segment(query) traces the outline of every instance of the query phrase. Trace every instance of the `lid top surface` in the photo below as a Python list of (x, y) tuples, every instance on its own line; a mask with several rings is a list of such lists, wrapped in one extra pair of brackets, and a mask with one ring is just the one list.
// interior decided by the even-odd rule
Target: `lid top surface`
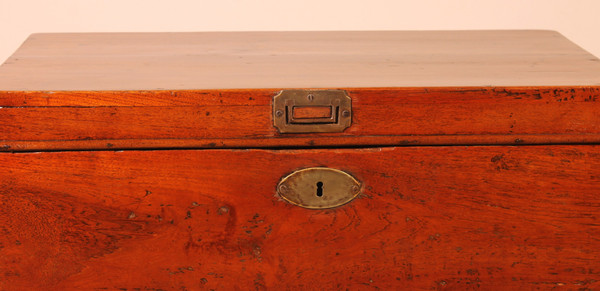
[(33, 34), (0, 68), (0, 91), (77, 91), (162, 90), (286, 88), (426, 87), (521, 86), (600, 86), (600, 61), (556, 32), (549, 31), (380, 31), (376, 32), (217, 32), (171, 33), (85, 33)]

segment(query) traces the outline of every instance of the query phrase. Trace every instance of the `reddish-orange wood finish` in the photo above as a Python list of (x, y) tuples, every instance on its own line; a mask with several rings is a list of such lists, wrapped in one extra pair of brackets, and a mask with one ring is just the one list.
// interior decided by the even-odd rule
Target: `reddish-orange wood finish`
[(565, 89), (555, 87), (531, 88), (344, 88), (352, 99), (352, 126), (342, 133), (304, 134), (280, 134), (273, 125), (271, 102), (279, 89), (188, 91), (91, 92), (0, 92), (0, 150), (13, 151), (54, 149), (102, 149), (252, 147), (383, 145), (488, 144), (600, 143), (600, 87), (580, 87)]
[[(0, 158), (0, 281), (0, 290), (22, 290), (125, 289), (130, 290), (259, 289), (383, 289), (508, 289), (600, 289), (600, 148), (596, 146), (556, 146), (474, 146), (307, 150), (204, 150), (1, 153)], [(349, 172), (363, 183), (362, 195), (348, 204), (331, 210), (308, 210), (285, 203), (274, 192), (280, 178), (293, 170), (308, 166), (328, 166)]]
[(331, 106), (307, 106), (303, 107), (294, 107), (292, 113), (293, 118), (331, 118), (333, 111)]

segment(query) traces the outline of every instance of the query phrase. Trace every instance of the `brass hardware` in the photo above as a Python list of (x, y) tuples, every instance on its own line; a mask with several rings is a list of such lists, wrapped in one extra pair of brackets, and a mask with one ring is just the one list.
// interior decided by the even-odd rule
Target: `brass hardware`
[(273, 114), (274, 126), (278, 129), (280, 133), (307, 133), (330, 132), (341, 132), (351, 125), (351, 98), (342, 90), (283, 90), (273, 98)]
[(347, 173), (336, 169), (321, 167), (315, 167), (298, 170), (292, 173), (281, 180), (277, 187), (277, 193), (285, 200), (291, 204), (310, 209), (324, 209), (337, 207), (346, 204), (355, 198), (360, 193), (361, 184), (353, 177)]

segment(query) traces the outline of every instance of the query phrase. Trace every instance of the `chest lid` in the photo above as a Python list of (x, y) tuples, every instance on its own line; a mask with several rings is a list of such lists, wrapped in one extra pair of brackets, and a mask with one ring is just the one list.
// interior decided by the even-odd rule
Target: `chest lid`
[(600, 61), (559, 34), (551, 31), (458, 31), (388, 32), (249, 32), (33, 34), (0, 68), (0, 150), (13, 151), (156, 148), (259, 148), (336, 146), (517, 144), (600, 143)]

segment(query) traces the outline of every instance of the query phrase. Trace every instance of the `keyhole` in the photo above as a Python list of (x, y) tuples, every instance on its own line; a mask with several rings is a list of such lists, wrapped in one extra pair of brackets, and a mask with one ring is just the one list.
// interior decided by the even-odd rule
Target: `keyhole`
[(323, 188), (322, 190), (323, 183), (319, 181), (316, 185), (317, 185), (317, 189), (316, 196), (320, 197), (323, 196)]

